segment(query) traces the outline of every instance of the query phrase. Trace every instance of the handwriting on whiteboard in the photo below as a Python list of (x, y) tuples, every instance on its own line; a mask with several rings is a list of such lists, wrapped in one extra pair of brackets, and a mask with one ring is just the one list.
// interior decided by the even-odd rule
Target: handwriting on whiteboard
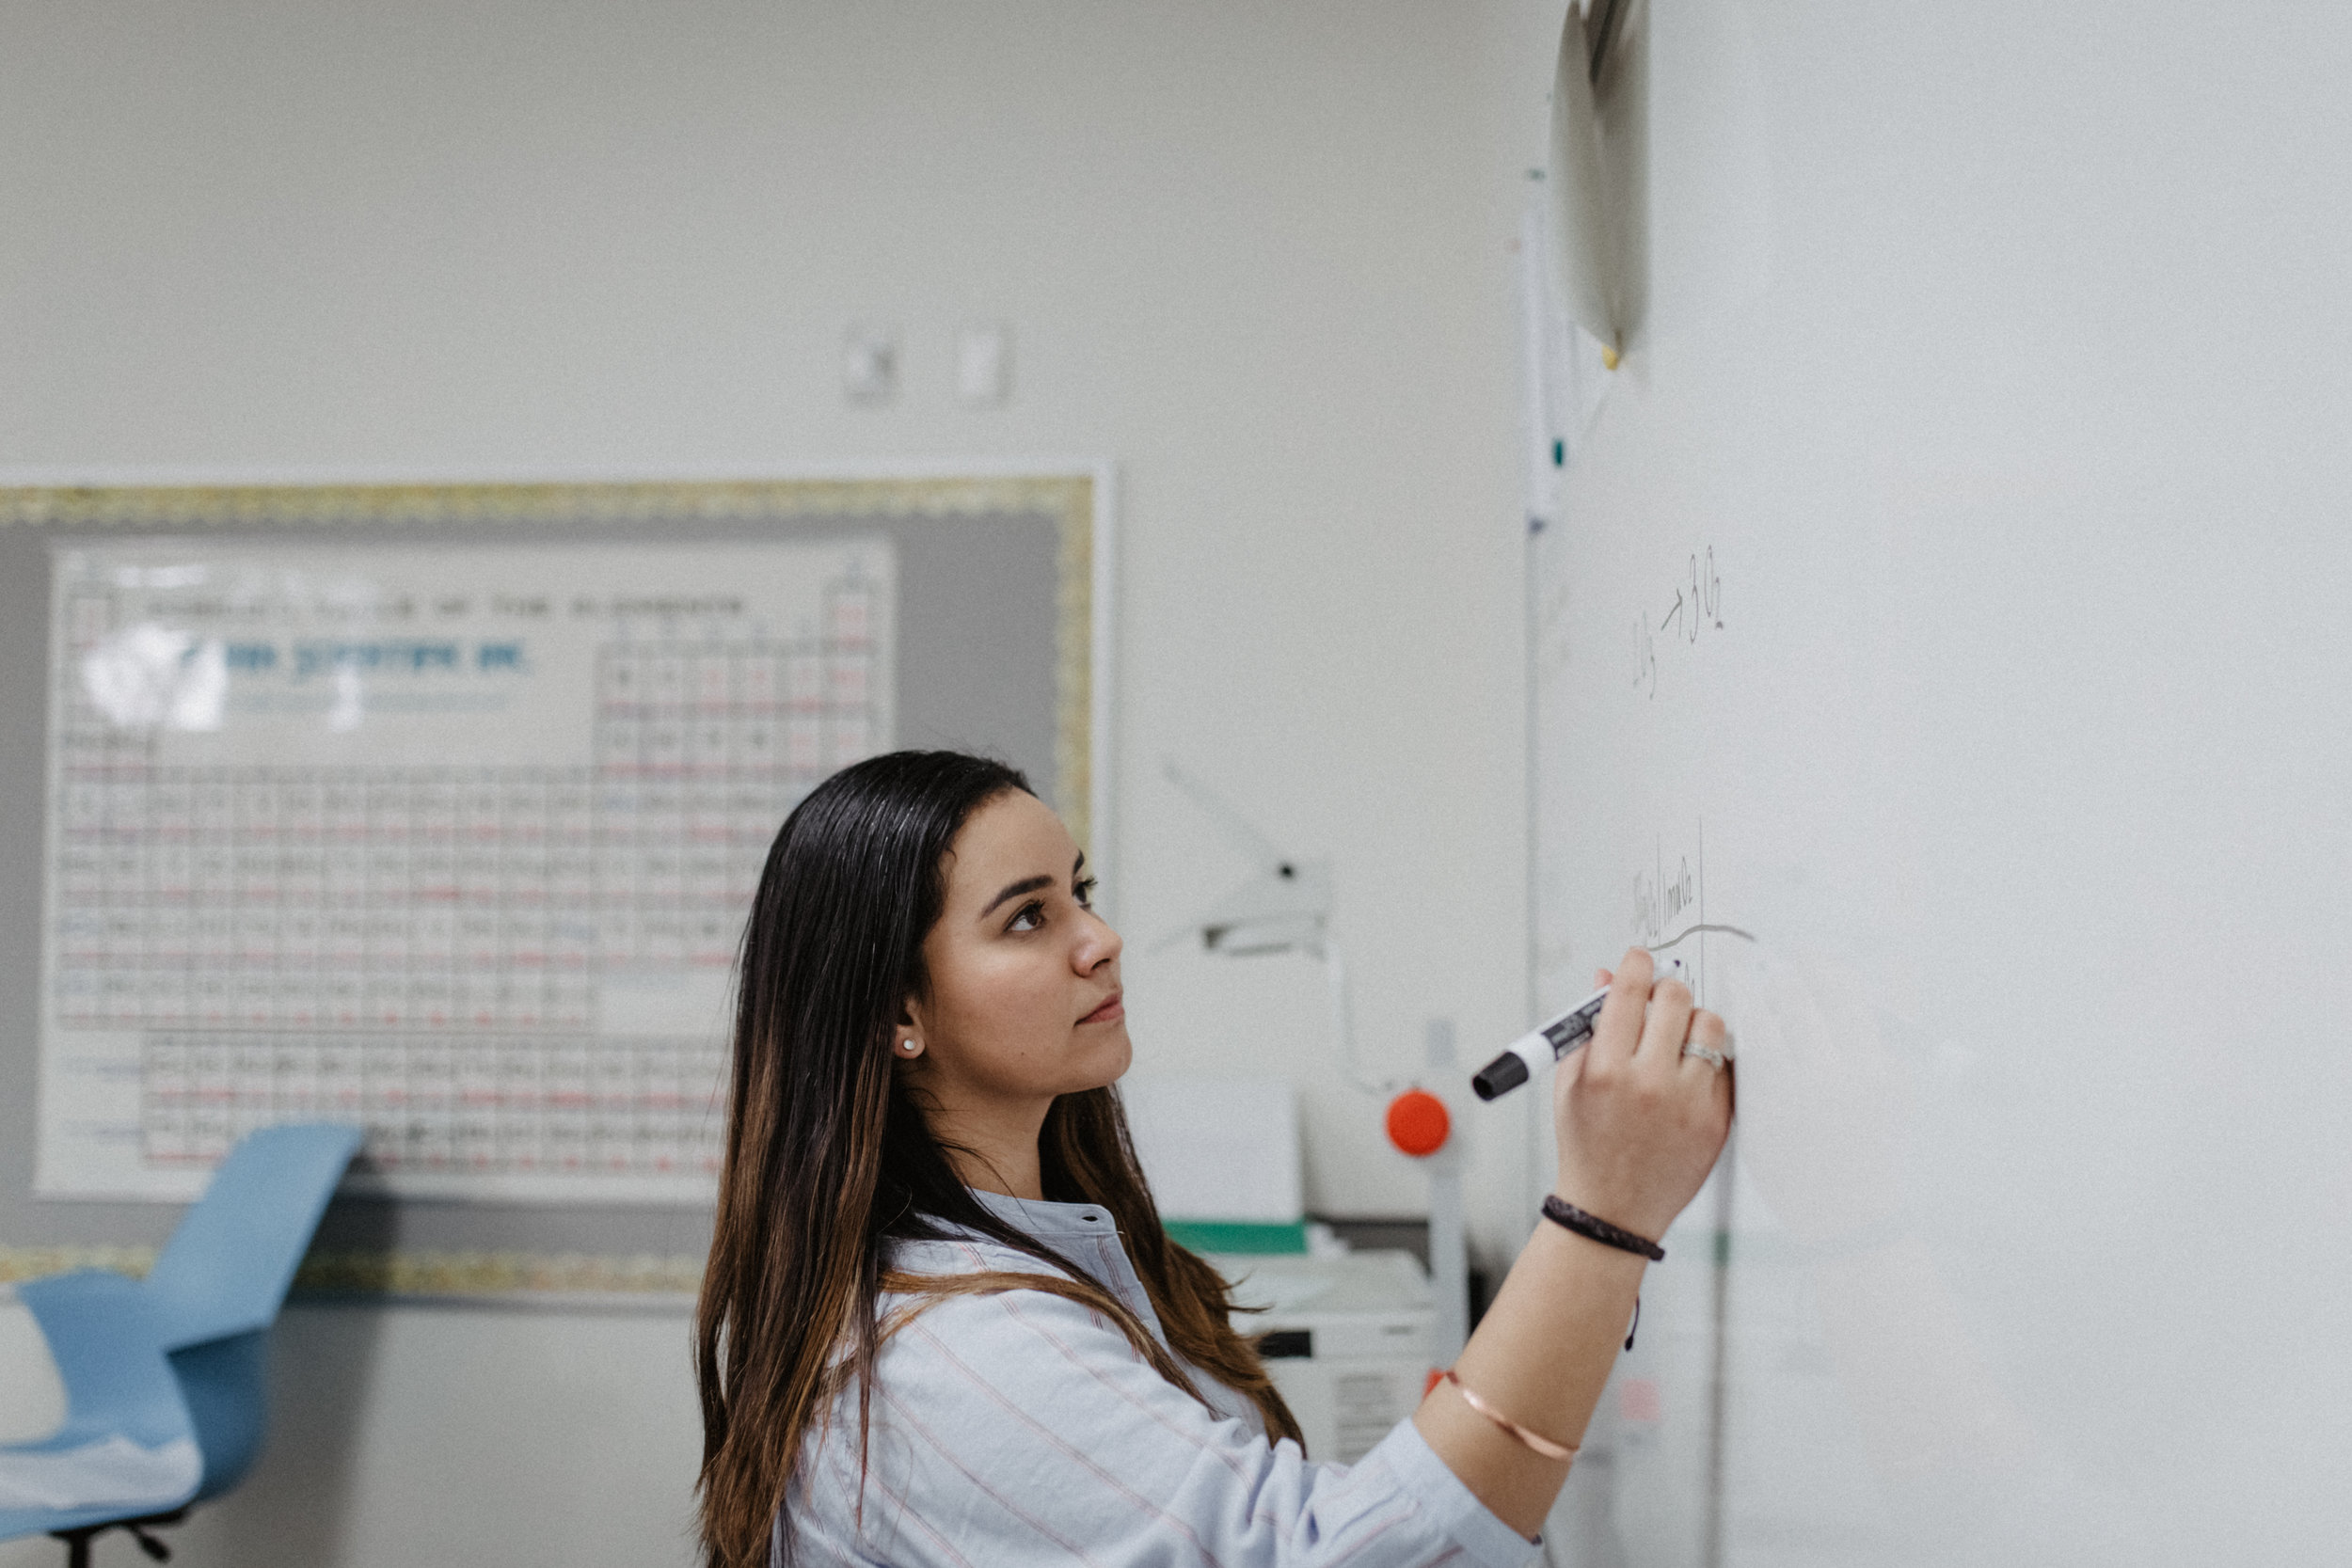
[(1697, 644), (1705, 634), (1723, 631), (1722, 581), (1711, 545), (1688, 556), (1687, 575), (1674, 587), (1672, 603), (1654, 614), (1646, 610), (1637, 613), (1632, 626), (1632, 686), (1655, 700), (1659, 681), (1661, 643), (1668, 649)]
[(1704, 1006), (1707, 995), (1708, 934), (1728, 932), (1744, 936), (1730, 927), (1709, 923), (1707, 910), (1706, 828), (1704, 818), (1695, 818), (1682, 827), (1655, 836), (1650, 866), (1634, 868), (1629, 935), (1638, 944), (1648, 947), (1664, 961), (1669, 949), (1680, 963), (1680, 974)]
[(1636, 940), (1646, 946), (1660, 942), (1670, 929), (1679, 928), (1687, 914), (1695, 914), (1697, 908), (1697, 884), (1691, 859), (1679, 855), (1673, 866), (1666, 865), (1661, 845), (1657, 869), (1637, 872), (1634, 882), (1631, 927)]

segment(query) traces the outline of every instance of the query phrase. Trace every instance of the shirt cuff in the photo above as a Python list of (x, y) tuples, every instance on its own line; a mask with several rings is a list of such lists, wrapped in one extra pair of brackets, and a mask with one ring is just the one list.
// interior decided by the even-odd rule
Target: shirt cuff
[(1541, 1543), (1527, 1540), (1495, 1515), (1460, 1480), (1432, 1449), (1409, 1418), (1402, 1421), (1358, 1464), (1384, 1463), (1401, 1486), (1480, 1568), (1524, 1568), (1537, 1560)]

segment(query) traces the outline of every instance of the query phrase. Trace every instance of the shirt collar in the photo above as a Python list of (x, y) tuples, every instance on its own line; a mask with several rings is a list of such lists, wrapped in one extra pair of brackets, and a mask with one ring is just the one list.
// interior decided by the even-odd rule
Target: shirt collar
[(1076, 1236), (1103, 1237), (1118, 1235), (1116, 1224), (1108, 1211), (1100, 1205), (1025, 1199), (971, 1188), (971, 1196), (990, 1213), (1009, 1226), (1038, 1239)]

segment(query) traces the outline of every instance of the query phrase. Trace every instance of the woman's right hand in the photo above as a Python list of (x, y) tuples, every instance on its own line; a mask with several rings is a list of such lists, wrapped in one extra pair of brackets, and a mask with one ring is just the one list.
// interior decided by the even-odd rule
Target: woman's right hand
[[(1565, 1448), (1580, 1444), (1637, 1305), (1645, 1264), (1637, 1255), (1605, 1248), (1549, 1222), (1536, 1222), (1534, 1233), (1454, 1365), (1458, 1388), (1436, 1384), (1413, 1419), (1423, 1439), (1459, 1480), (1506, 1525), (1529, 1537), (1540, 1530), (1569, 1468), (1559, 1450), (1530, 1444), (1496, 1419), (1498, 1414)], [(1560, 1147), (1559, 1196), (1613, 1226), (1659, 1239), (1703, 1183), (1727, 1135), (1732, 1104), (1728, 1070), (1681, 1053), (1686, 1040), (1720, 1050), (1728, 1038), (1721, 1019), (1692, 1010), (1689, 990), (1673, 980), (1654, 987), (1650, 955), (1630, 950), (1613, 978), (1593, 1038), (1556, 1071), (1555, 1113)]]
[(1630, 948), (1613, 977), (1605, 971), (1597, 978), (1611, 989), (1591, 1041), (1563, 1063), (1555, 1078), (1555, 1122), (1559, 1154), (1558, 1196), (1602, 1220), (1652, 1240), (1660, 1238), (1703, 1185), (1727, 1137), (1732, 1111), (1732, 1069), (1682, 1053), (1685, 1042), (1724, 1053), (1730, 1037), (1722, 1018), (1693, 1007), (1689, 989), (1674, 978), (1653, 983), (1653, 960), (1646, 949)]

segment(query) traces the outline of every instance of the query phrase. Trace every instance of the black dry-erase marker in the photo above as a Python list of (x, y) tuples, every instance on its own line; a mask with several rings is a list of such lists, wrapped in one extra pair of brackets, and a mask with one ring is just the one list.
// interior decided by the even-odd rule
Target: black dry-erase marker
[[(1539, 1065), (1559, 1059), (1589, 1041), (1610, 990), (1605, 987), (1518, 1040), (1471, 1077), (1472, 1087), (1482, 1101), (1492, 1101), (1526, 1083)], [(1661, 960), (1656, 979), (1684, 978), (1680, 958)]]

